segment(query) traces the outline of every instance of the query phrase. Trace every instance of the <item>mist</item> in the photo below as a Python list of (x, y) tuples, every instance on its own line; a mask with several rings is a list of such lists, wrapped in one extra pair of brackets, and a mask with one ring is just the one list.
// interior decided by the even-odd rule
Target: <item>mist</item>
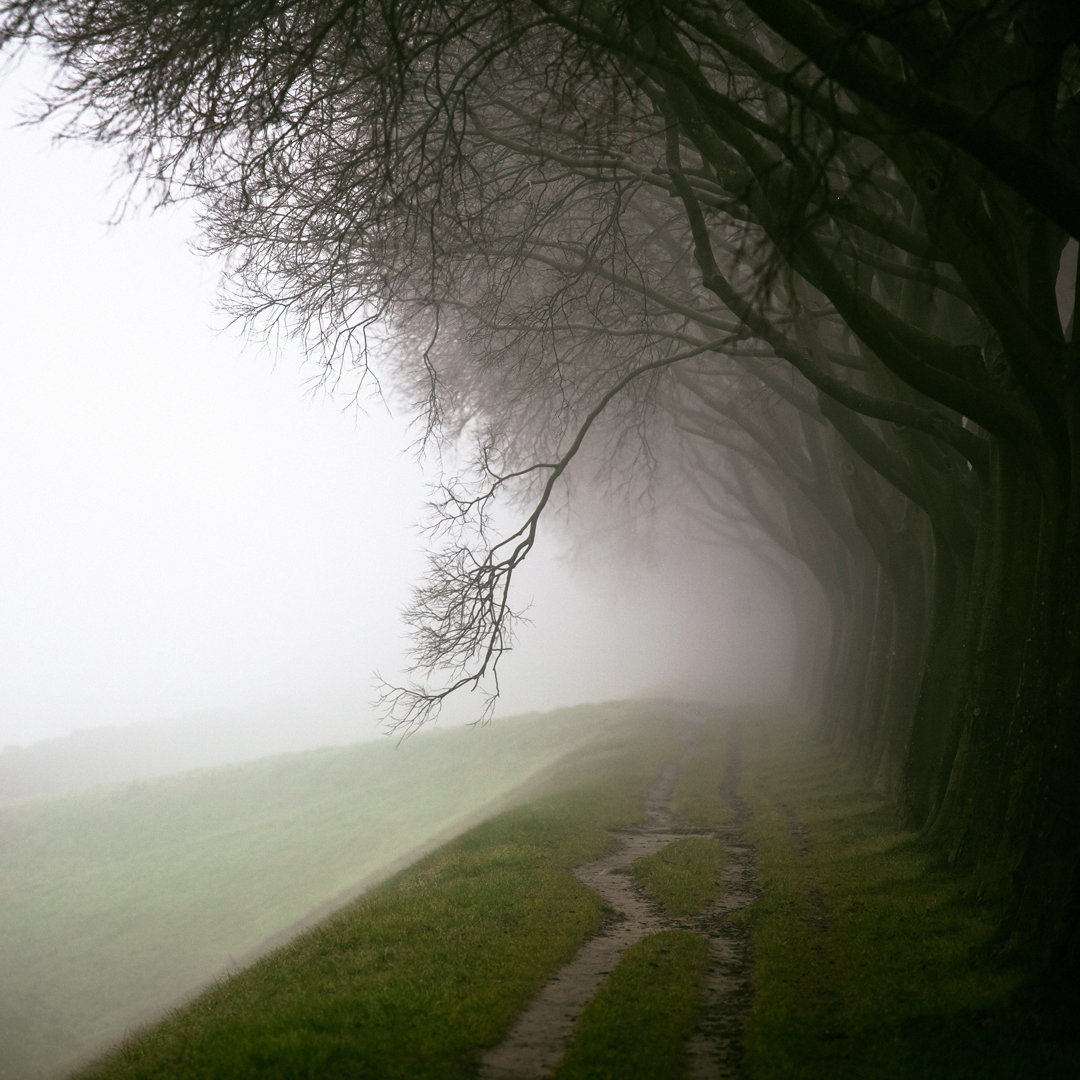
[[(332, 393), (316, 384), (319, 370), (286, 344), (248, 342), (214, 309), (219, 267), (188, 250), (198, 228), (185, 206), (152, 213), (131, 208), (113, 225), (124, 182), (111, 183), (112, 155), (79, 143), (52, 144), (45, 129), (13, 126), (27, 92), (9, 78), (2, 95), (4, 243), (0, 312), (5, 323), (4, 394), (0, 400), (0, 494), (10, 522), (3, 538), (3, 606), (0, 610), (0, 746), (23, 746), (107, 726), (201, 724), (199, 764), (376, 736), (372, 672), (391, 678), (401, 672), (407, 641), (398, 615), (423, 569), (425, 476), (411, 449), (415, 433), (379, 399)], [(696, 542), (675, 524), (646, 553), (625, 558), (616, 544), (581, 560), (554, 520), (518, 584), (518, 603), (530, 616), (501, 672), (501, 715), (652, 694), (729, 700), (776, 692), (790, 658), (790, 618), (750, 554)], [(445, 712), (447, 724), (476, 720), (482, 702), (466, 693)]]
[[(178, 1061), (202, 1074), (350, 1068), (368, 1075), (518, 1070), (660, 1074), (681, 1056), (693, 1071), (811, 1069), (834, 1060), (865, 1076), (885, 1055), (898, 1075), (1074, 1072), (1080, 836), (1080, 528), (1077, 279), (1080, 26), (1018, 10), (890, 7), (887, 20), (816, 19), (806, 4), (726, 5), (713, 19), (679, 5), (425, 5), (146, 5), (0, 4), (0, 48), (10, 59), (0, 109), (5, 394), (0, 395), (0, 495), (7, 515), (0, 585), (0, 1072), (21, 1080), (79, 1060), (238, 966), (240, 976), (118, 1056), (157, 1077)], [(37, 89), (65, 138), (50, 148), (48, 125), (2, 126)], [(248, 966), (314, 920), (313, 935)]]

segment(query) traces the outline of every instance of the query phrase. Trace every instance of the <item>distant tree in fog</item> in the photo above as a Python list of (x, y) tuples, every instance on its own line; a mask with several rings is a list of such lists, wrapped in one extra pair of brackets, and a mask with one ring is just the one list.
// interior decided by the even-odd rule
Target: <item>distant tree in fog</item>
[[(895, 790), (907, 816), (1014, 913), (1006, 931), (1024, 948), (1076, 947), (1080, 741), (1080, 433), (1075, 258), (1080, 225), (1080, 73), (1077, 8), (1067, 0), (748, 0), (735, 4), (649, 0), (600, 5), (571, 0), (331, 5), (319, 2), (69, 3), (4, 3), (6, 38), (44, 38), (62, 66), (53, 101), (77, 132), (124, 147), (132, 170), (166, 197), (199, 197), (209, 249), (230, 254), (234, 310), (263, 330), (280, 327), (303, 338), (331, 376), (374, 374), (374, 356), (389, 354), (384, 376), (423, 416), (428, 439), (474, 448), (433, 504), (437, 549), (410, 611), (418, 681), (387, 693), (400, 724), (423, 723), (455, 688), (497, 687), (498, 664), (513, 631), (512, 578), (574, 462), (607, 460), (614, 474), (684, 475), (719, 530), (769, 538), (778, 566), (820, 589), (820, 625), (831, 637), (812, 677), (820, 731)], [(509, 499), (521, 523), (499, 532), (492, 514)]]

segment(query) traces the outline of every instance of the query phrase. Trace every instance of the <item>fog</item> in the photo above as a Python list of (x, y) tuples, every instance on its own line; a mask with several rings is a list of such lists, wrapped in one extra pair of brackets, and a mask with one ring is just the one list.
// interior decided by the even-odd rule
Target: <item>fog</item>
[[(26, 93), (11, 81), (0, 83), (0, 206), (4, 207), (0, 293), (2, 326), (0, 608), (0, 807), (22, 842), (7, 854), (21, 869), (1, 931), (20, 946), (0, 992), (0, 1073), (36, 1076), (161, 1009), (286, 928), (454, 829), (590, 736), (573, 714), (488, 728), (484, 744), (455, 759), (441, 750), (454, 732), (408, 743), (263, 762), (244, 770), (193, 772), (159, 784), (117, 784), (69, 801), (38, 798), (96, 785), (376, 737), (385, 723), (374, 708), (374, 672), (400, 677), (407, 643), (399, 614), (423, 571), (425, 471), (414, 455), (407, 416), (394, 416), (383, 402), (323, 391), (296, 350), (245, 341), (214, 308), (219, 267), (190, 253), (195, 226), (189, 209), (127, 213), (111, 226), (124, 182), (110, 186), (112, 156), (80, 144), (51, 145), (45, 130), (13, 127), (14, 104)], [(657, 696), (733, 701), (782, 693), (790, 661), (790, 615), (751, 555), (700, 542), (691, 523), (669, 516), (654, 522), (583, 493), (572, 511), (589, 528), (567, 532), (561, 512), (553, 513), (517, 583), (516, 603), (529, 617), (500, 670), (502, 716), (583, 703)], [(448, 726), (477, 719), (485, 702), (466, 693), (439, 720)], [(300, 820), (319, 840), (301, 845), (311, 861), (298, 869), (292, 831)], [(79, 873), (55, 851), (80, 853)], [(256, 816), (250, 830), (236, 816), (244, 805)]]
[[(315, 369), (291, 352), (245, 342), (214, 309), (217, 267), (189, 252), (195, 229), (189, 211), (132, 212), (110, 227), (123, 184), (110, 186), (113, 154), (77, 144), (52, 145), (45, 130), (12, 126), (26, 89), (10, 78), (0, 85), (0, 203), (4, 208), (0, 311), (4, 329), (0, 496), (5, 511), (0, 616), (0, 747), (65, 736), (77, 730), (235, 710), (286, 726), (295, 715), (294, 742), (314, 745), (377, 733), (372, 672), (399, 673), (405, 641), (398, 615), (422, 569), (424, 476), (410, 452), (406, 423), (375, 399), (358, 406), (313, 388)], [(732, 699), (770, 694), (783, 684), (790, 651), (788, 615), (749, 555), (685, 541), (684, 530), (662, 532), (647, 554), (627, 565), (601, 553), (575, 562), (555, 523), (519, 584), (532, 621), (502, 669), (501, 714), (648, 694)], [(447, 723), (474, 719), (481, 703), (467, 696), (448, 711)], [(320, 703), (337, 703), (320, 721)]]

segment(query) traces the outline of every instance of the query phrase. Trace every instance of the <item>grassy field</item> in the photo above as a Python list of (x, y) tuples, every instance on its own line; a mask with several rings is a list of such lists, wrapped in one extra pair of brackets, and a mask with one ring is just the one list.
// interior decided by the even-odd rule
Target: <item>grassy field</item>
[[(243, 1080), (247, 1078), (474, 1078), (481, 1049), (498, 1043), (545, 979), (567, 961), (604, 918), (603, 906), (569, 871), (609, 849), (608, 826), (638, 820), (642, 799), (664, 761), (676, 756), (674, 710), (624, 707), (505, 723), (516, 752), (531, 738), (538, 754), (558, 732), (573, 751), (520, 788), (515, 802), (422, 858), (294, 940), (213, 988), (80, 1074), (98, 1080)], [(995, 913), (964, 897), (963, 881), (938, 868), (857, 775), (847, 774), (799, 729), (766, 714), (744, 711), (705, 727), (697, 760), (677, 785), (674, 802), (698, 827), (718, 823), (731, 815), (718, 790), (736, 726), (741, 728), (741, 794), (754, 812), (746, 828), (757, 845), (761, 898), (745, 913), (755, 942), (754, 999), (745, 1034), (747, 1075), (756, 1080), (871, 1078), (1055, 1080), (1080, 1075), (1080, 1058), (1068, 1015), (1024, 996), (1023, 972), (1001, 969), (988, 951)], [(557, 1080), (635, 1076), (679, 1080), (680, 1049), (700, 1013), (706, 942), (688, 931), (663, 931), (629, 948), (581, 1019)], [(694, 837), (636, 865), (634, 875), (672, 913), (697, 910), (719, 890), (724, 853), (710, 837)], [(450, 733), (433, 757), (455, 773), (465, 766), (448, 749), (470, 733)], [(393, 811), (403, 813), (401, 789), (394, 789)]]
[(427, 732), (399, 744), (385, 740), (16, 804), (0, 807), (0, 1077), (10, 1080), (43, 1076), (156, 1015), (224, 971), (247, 963), (267, 941), (326, 906), (338, 907), (356, 890), (489, 813), (501, 799), (597, 738), (603, 740), (628, 709), (599, 706), (499, 722), (490, 726)]

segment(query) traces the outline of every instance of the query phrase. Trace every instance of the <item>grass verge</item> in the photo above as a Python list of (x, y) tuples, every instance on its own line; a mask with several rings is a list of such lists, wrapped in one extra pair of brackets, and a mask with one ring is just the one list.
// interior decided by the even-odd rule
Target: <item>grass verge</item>
[(705, 973), (709, 958), (707, 941), (699, 935), (679, 929), (655, 933), (628, 948), (611, 974), (578, 1020), (572, 1045), (554, 1075), (555, 1080), (676, 1080), (685, 1075), (687, 1041), (700, 1016)]
[(754, 1003), (746, 1035), (750, 1076), (764, 1080), (834, 1080), (837, 1076), (892, 1080), (1065, 1078), (1080, 1075), (1078, 1050), (1047, 1017), (1040, 1018), (1018, 998), (1023, 974), (994, 964), (986, 947), (996, 928), (996, 911), (965, 898), (962, 878), (938, 866), (912, 833), (898, 826), (890, 803), (866, 793), (861, 777), (844, 774), (827, 752), (805, 736), (772, 724), (746, 725), (741, 790), (756, 814), (749, 830), (757, 844), (762, 895), (748, 914), (755, 944)]
[(668, 915), (678, 918), (697, 913), (720, 894), (722, 887), (722, 873), (726, 859), (723, 845), (713, 837), (691, 836), (673, 843), (653, 854), (637, 860), (631, 867), (631, 874), (649, 896), (657, 902)]
[(638, 819), (642, 798), (662, 762), (676, 751), (671, 734), (656, 716), (638, 716), (577, 755), (527, 802), (479, 825), (288, 945), (211, 990), (79, 1075), (103, 1080), (286, 1077), (464, 1078), (474, 1075), (479, 1049), (497, 1043), (546, 978), (570, 957), (603, 919), (602, 903), (574, 879), (569, 870), (609, 848), (608, 826)]

